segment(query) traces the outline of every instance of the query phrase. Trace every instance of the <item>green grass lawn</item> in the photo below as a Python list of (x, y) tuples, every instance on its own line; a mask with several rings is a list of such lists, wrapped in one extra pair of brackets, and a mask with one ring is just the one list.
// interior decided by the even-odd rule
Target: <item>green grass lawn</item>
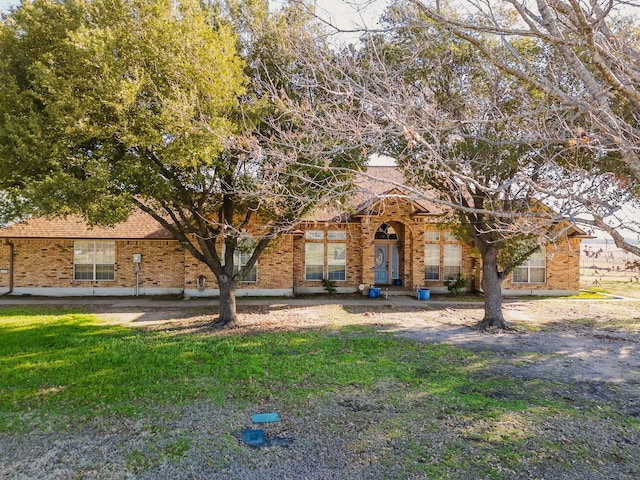
[[(446, 476), (456, 471), (477, 472), (479, 477), (502, 478), (498, 468), (517, 469), (522, 462), (536, 464), (558, 457), (568, 461), (586, 462), (593, 454), (588, 444), (540, 432), (541, 426), (562, 421), (615, 430), (617, 436), (638, 431), (638, 420), (622, 414), (612, 405), (581, 400), (565, 383), (519, 379), (496, 372), (500, 359), (488, 353), (476, 353), (447, 345), (427, 345), (391, 337), (373, 329), (354, 326), (336, 329), (278, 332), (244, 336), (211, 332), (150, 331), (103, 324), (93, 315), (76, 311), (36, 308), (0, 309), (0, 434), (22, 434), (33, 429), (70, 431), (88, 422), (113, 416), (135, 418), (147, 415), (150, 410), (182, 407), (203, 400), (228, 409), (244, 410), (266, 405), (302, 416), (338, 395), (344, 407), (364, 398), (376, 405), (391, 406), (389, 411), (375, 422), (357, 427), (368, 430), (359, 448), (374, 450), (381, 436), (398, 445), (401, 456), (387, 448), (379, 452), (385, 462), (402, 462), (406, 475)], [(440, 436), (451, 439), (434, 451), (433, 438)], [(192, 441), (183, 437), (179, 453), (189, 448)], [(321, 424), (318, 428), (339, 429), (341, 425)], [(354, 423), (359, 420), (354, 406)]]
[[(5, 309), (0, 313), (0, 430), (29, 427), (43, 420), (60, 417), (65, 425), (72, 419), (77, 422), (98, 415), (118, 414), (135, 416), (150, 405), (160, 406), (206, 399), (220, 405), (232, 403), (243, 405), (262, 402), (277, 394), (283, 402), (302, 403), (311, 395), (334, 390), (354, 383), (365, 389), (372, 388), (376, 383), (391, 380), (415, 385), (432, 382), (437, 392), (446, 387), (438, 381), (440, 368), (426, 368), (423, 357), (426, 347), (429, 359), (463, 359), (471, 354), (448, 347), (430, 348), (351, 328), (339, 332), (329, 331), (284, 332), (246, 337), (240, 336), (148, 331), (102, 324), (92, 315), (79, 312), (50, 310), (45, 312), (39, 309)], [(446, 371), (450, 386), (463, 372)], [(23, 412), (29, 412), (28, 425), (21, 421)], [(429, 375), (416, 375), (416, 371), (429, 371)]]
[(597, 285), (589, 284), (591, 285), (582, 285), (582, 288), (598, 293), (598, 292), (611, 295), (617, 295), (632, 298), (640, 298), (640, 282), (634, 281), (624, 281), (601, 279)]

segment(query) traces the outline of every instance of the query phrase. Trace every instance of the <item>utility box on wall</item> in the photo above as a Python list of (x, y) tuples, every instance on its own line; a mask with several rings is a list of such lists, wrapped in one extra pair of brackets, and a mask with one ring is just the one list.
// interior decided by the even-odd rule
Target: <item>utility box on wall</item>
[(141, 263), (141, 254), (137, 253), (134, 253), (132, 257), (134, 263)]

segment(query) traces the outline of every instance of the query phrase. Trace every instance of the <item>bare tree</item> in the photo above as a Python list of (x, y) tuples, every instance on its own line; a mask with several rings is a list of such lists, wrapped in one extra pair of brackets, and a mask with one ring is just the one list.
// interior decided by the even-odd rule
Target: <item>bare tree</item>
[[(296, 78), (308, 86), (311, 97), (296, 99), (273, 87), (271, 91), (300, 124), (302, 130), (320, 132), (319, 145), (328, 140), (336, 144), (348, 142), (366, 151), (392, 156), (406, 175), (405, 191), (409, 197), (428, 199), (447, 207), (448, 221), (457, 222), (459, 236), (473, 242), (479, 251), (483, 261), (482, 284), (485, 295), (485, 317), (479, 327), (508, 328), (502, 313), (501, 284), (505, 277), (544, 244), (566, 234), (569, 223), (564, 221), (564, 213), (544, 205), (549, 197), (558, 205), (553, 189), (534, 188), (541, 184), (549, 185), (561, 178), (557, 166), (548, 164), (549, 152), (531, 127), (546, 109), (540, 102), (532, 101), (515, 80), (475, 55), (475, 49), (449, 32), (426, 20), (416, 29), (412, 23), (419, 12), (413, 7), (400, 6), (389, 9), (385, 18), (386, 31), (365, 36), (364, 44), (326, 52), (297, 49), (294, 54), (300, 61), (308, 62), (307, 76)], [(583, 184), (575, 183), (570, 194), (580, 196)], [(537, 109), (542, 111), (534, 117), (529, 114)]]
[[(640, 247), (627, 236), (640, 233), (637, 215), (640, 175), (640, 134), (638, 113), (640, 109), (640, 28), (638, 21), (640, 9), (636, 3), (610, 0), (508, 0), (498, 3), (487, 0), (456, 2), (455, 6), (439, 1), (409, 0), (420, 15), (411, 20), (413, 28), (423, 29), (434, 23), (452, 33), (505, 75), (517, 80), (528, 95), (545, 101), (548, 110), (530, 128), (547, 150), (549, 164), (553, 164), (558, 177), (552, 188), (564, 212), (575, 222), (605, 230), (619, 247), (640, 256)], [(545, 184), (538, 188), (545, 195), (551, 193)], [(591, 181), (597, 184), (585, 189)]]

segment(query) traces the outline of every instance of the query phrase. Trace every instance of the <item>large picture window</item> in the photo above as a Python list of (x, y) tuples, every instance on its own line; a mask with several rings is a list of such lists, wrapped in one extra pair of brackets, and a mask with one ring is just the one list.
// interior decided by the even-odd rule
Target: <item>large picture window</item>
[(425, 241), (424, 252), (424, 264), (425, 272), (424, 277), (426, 281), (439, 281), (454, 278), (462, 274), (462, 246), (457, 239), (451, 232), (427, 231), (424, 236)]
[(74, 244), (74, 280), (99, 281), (113, 281), (115, 278), (115, 242), (111, 241), (76, 241)]
[[(321, 281), (325, 279), (333, 281), (346, 281), (346, 265), (347, 261), (346, 248), (346, 243), (342, 241), (347, 239), (347, 232), (343, 230), (331, 230), (327, 232), (316, 230), (307, 230), (305, 234), (305, 278), (306, 281)], [(325, 244), (325, 239), (330, 241)]]
[(513, 283), (546, 283), (546, 254), (542, 251), (533, 253), (525, 262), (513, 272)]

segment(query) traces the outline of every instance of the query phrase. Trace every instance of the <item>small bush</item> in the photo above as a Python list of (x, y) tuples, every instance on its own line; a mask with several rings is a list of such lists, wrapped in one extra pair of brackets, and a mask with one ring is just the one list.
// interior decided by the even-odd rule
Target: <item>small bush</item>
[(333, 294), (337, 293), (337, 285), (336, 281), (327, 279), (322, 279), (322, 284), (325, 291), (329, 294)]
[(454, 295), (458, 295), (462, 294), (466, 291), (467, 281), (460, 273), (458, 275), (447, 280), (444, 283), (450, 293)]

